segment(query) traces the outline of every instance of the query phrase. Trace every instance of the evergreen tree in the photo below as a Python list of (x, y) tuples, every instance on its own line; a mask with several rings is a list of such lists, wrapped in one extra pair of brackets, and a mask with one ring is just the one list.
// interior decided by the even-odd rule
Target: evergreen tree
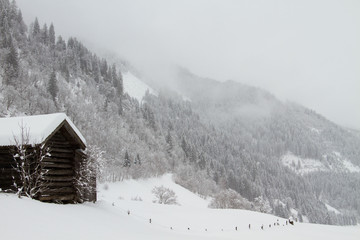
[(56, 50), (61, 51), (65, 51), (66, 49), (66, 43), (63, 39), (61, 35), (59, 35), (56, 43)]
[(124, 89), (123, 84), (123, 77), (121, 72), (119, 70), (118, 79), (118, 84), (117, 88), (118, 92), (117, 90), (119, 96), (122, 96), (123, 94)]
[(10, 14), (12, 19), (15, 19), (17, 15), (18, 12), (18, 8), (15, 0), (13, 0), (11, 3), (10, 10)]
[(41, 31), (41, 40), (43, 44), (48, 45), (49, 41), (49, 37), (47, 24), (45, 23), (43, 26), (43, 27)]
[(108, 72), (108, 68), (107, 61), (104, 59), (102, 59), (100, 69), (101, 76), (104, 78), (106, 78), (107, 72)]
[(183, 136), (181, 143), (181, 147), (184, 152), (186, 157), (189, 157), (188, 147), (186, 141), (184, 137)]
[(0, 33), (1, 47), (4, 48), (8, 48), (10, 45), (9, 41), (10, 41), (11, 36), (9, 28), (10, 28), (9, 23), (8, 15), (6, 10), (4, 8), (1, 12), (0, 19)]
[(50, 76), (48, 87), (48, 90), (54, 101), (55, 101), (59, 90), (58, 88), (56, 76), (55, 70), (54, 69)]
[(137, 153), (134, 163), (135, 164), (141, 165), (141, 160), (139, 154)]
[(203, 154), (200, 154), (199, 158), (198, 165), (201, 170), (204, 170), (206, 166), (206, 162), (205, 158)]
[(53, 24), (51, 23), (49, 30), (49, 43), (51, 48), (53, 49), (55, 46), (55, 32)]
[(36, 17), (34, 22), (32, 35), (33, 35), (34, 38), (37, 38), (40, 34), (40, 26), (38, 20), (38, 18)]
[(130, 167), (131, 165), (131, 163), (129, 155), (127, 150), (126, 150), (124, 159), (124, 163), (123, 166), (126, 167)]
[(26, 36), (27, 27), (23, 20), (22, 13), (20, 9), (19, 8), (17, 15), (16, 20), (18, 24), (18, 29), (20, 36), (22, 36), (24, 39)]
[(4, 71), (5, 75), (5, 84), (10, 85), (15, 85), (15, 80), (18, 78), (19, 74), (19, 62), (17, 50), (13, 44), (13, 42), (11, 38), (10, 37), (9, 45), (10, 43), (8, 55), (6, 55)]
[(167, 152), (170, 153), (172, 151), (173, 147), (173, 142), (172, 137), (170, 131), (169, 129), (165, 138), (166, 142), (168, 145)]

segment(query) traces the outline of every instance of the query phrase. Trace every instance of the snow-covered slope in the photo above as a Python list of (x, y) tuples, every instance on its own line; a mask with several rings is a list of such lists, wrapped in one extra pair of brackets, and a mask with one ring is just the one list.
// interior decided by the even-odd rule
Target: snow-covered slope
[(127, 72), (123, 74), (123, 78), (124, 92), (128, 93), (131, 97), (136, 98), (140, 103), (147, 90), (149, 90), (149, 93), (151, 93), (155, 95), (157, 95), (155, 91), (152, 88), (142, 81), (137, 77), (130, 72)]
[(316, 171), (326, 171), (328, 170), (323, 163), (316, 159), (304, 158), (302, 158), (293, 154), (290, 152), (283, 156), (281, 160), (284, 165), (288, 167), (295, 172), (302, 175), (308, 173)]
[(297, 156), (290, 152), (282, 156), (281, 161), (283, 165), (288, 167), (296, 173), (302, 175), (312, 172), (321, 171), (328, 171), (343, 172), (358, 173), (360, 172), (360, 168), (352, 163), (347, 159), (342, 156), (339, 152), (333, 152), (328, 155), (324, 155), (321, 160), (317, 159), (303, 158)]
[[(167, 239), (195, 239), (199, 240), (206, 239), (309, 239), (321, 238), (329, 240), (334, 239), (357, 239), (360, 235), (360, 227), (342, 227), (297, 223), (293, 226), (286, 224), (286, 220), (271, 215), (242, 210), (219, 210), (205, 208), (207, 201), (191, 193), (173, 182), (170, 174), (163, 177), (137, 181), (131, 180), (118, 183), (111, 183), (99, 185), (99, 200), (96, 204), (90, 203), (71, 205), (60, 205), (43, 203), (25, 198), (20, 199), (12, 194), (0, 193), (0, 213), (1, 239), (69, 239), (108, 239)], [(162, 185), (173, 189), (177, 195), (180, 205), (164, 205), (152, 203), (153, 198), (150, 194), (152, 187)], [(141, 197), (143, 201), (130, 200), (136, 196)], [(279, 226), (273, 226), (279, 221)], [(260, 230), (263, 224), (264, 229)]]
[(177, 193), (177, 201), (179, 205), (189, 207), (203, 208), (207, 208), (209, 201), (202, 198), (194, 194), (188, 190), (177, 184), (172, 181), (172, 174), (167, 174), (157, 178), (152, 178), (144, 180), (127, 180), (122, 182), (110, 183), (103, 184), (98, 187), (100, 187), (99, 198), (111, 202), (116, 202), (120, 200), (126, 200), (141, 199), (141, 202), (152, 203), (154, 199), (154, 196), (151, 191), (154, 187), (159, 186), (163, 186), (172, 190)]

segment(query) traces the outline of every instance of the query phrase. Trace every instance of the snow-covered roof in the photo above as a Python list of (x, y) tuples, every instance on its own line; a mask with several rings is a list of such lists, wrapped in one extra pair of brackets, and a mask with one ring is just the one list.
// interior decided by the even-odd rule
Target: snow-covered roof
[(70, 119), (69, 119), (65, 113), (56, 113), (52, 114), (40, 115), (28, 116), (16, 117), (4, 118), (0, 118), (0, 146), (9, 146), (14, 145), (16, 139), (21, 139), (21, 128), (23, 125), (24, 131), (29, 133), (29, 139), (28, 143), (33, 145), (42, 143), (65, 121), (68, 123), (74, 132), (79, 138), (82, 141), (83, 145), (86, 145), (86, 140)]

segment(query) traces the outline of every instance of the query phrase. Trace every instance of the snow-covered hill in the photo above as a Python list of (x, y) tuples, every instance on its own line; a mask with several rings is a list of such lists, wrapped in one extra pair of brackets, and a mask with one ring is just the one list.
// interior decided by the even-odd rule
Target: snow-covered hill
[[(12, 194), (0, 193), (0, 213), (1, 239), (71, 239), (164, 239), (248, 239), (311, 239), (320, 238), (329, 240), (334, 239), (358, 239), (360, 232), (360, 226), (344, 227), (297, 223), (293, 226), (286, 224), (286, 220), (271, 215), (242, 210), (219, 210), (206, 208), (208, 201), (201, 198), (178, 185), (172, 181), (171, 175), (166, 175), (162, 177), (136, 181), (131, 180), (115, 183), (99, 184), (98, 202), (73, 205), (60, 205), (43, 203), (25, 198), (20, 199)], [(161, 185), (170, 188), (177, 194), (180, 205), (163, 205), (153, 203), (152, 188)], [(143, 201), (134, 201), (135, 198), (140, 199)], [(279, 226), (274, 226), (274, 223), (279, 223)], [(263, 224), (264, 229), (260, 230)]]
[(123, 74), (123, 78), (124, 92), (128, 93), (131, 97), (136, 98), (140, 103), (144, 96), (147, 90), (148, 92), (157, 95), (155, 91), (152, 88), (142, 81), (140, 79), (130, 72), (125, 72), (127, 73)]

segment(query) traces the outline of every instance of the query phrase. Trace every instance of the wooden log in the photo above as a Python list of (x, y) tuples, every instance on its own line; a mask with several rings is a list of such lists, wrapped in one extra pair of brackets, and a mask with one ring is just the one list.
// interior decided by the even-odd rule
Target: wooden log
[(51, 157), (47, 157), (45, 158), (41, 161), (46, 162), (62, 163), (72, 163), (73, 161), (72, 159), (68, 158), (59, 158)]
[(43, 175), (42, 180), (47, 181), (63, 182), (67, 182), (72, 181), (74, 180), (74, 176), (44, 176)]
[(10, 180), (14, 180), (12, 179), (16, 180), (20, 179), (20, 178), (19, 174), (15, 173), (13, 174), (1, 174), (0, 176), (0, 180), (8, 180), (6, 179)]
[(0, 179), (4, 180), (8, 179), (12, 180), (13, 179), (20, 179), (20, 175), (18, 174), (1, 174), (0, 177)]
[(0, 161), (0, 169), (3, 169), (14, 168), (16, 164), (14, 163), (15, 164), (7, 163), (1, 163)]
[(15, 159), (11, 157), (10, 157), (6, 159), (0, 159), (0, 163), (15, 163)]
[(74, 167), (70, 164), (59, 163), (47, 162), (41, 162), (41, 166), (45, 168), (62, 168), (69, 169), (67, 168), (72, 168)]
[(47, 170), (46, 173), (46, 175), (73, 175), (74, 173), (75, 172), (71, 169), (69, 170), (57, 169), (50, 169), (52, 170)]
[(72, 187), (60, 187), (56, 188), (48, 188), (40, 189), (40, 193), (43, 195), (59, 195), (65, 193), (75, 193), (75, 189)]
[(0, 148), (0, 153), (1, 155), (6, 154), (12, 154), (10, 153), (14, 150), (10, 148)]
[(14, 175), (19, 175), (19, 171), (18, 173), (15, 169), (11, 168), (7, 168), (9, 169), (4, 169), (0, 170), (0, 174), (1, 176)]
[(16, 183), (16, 185), (21, 186), (22, 184), (20, 180), (14, 180), (6, 179), (4, 180), (0, 180), (0, 188), (3, 188), (5, 186), (14, 186), (14, 183)]
[(1, 159), (0, 157), (0, 162), (8, 163), (9, 162), (14, 162), (15, 161), (13, 157), (13, 156), (4, 157), (4, 155)]
[(61, 148), (57, 148), (51, 147), (50, 150), (50, 154), (55, 153), (53, 152), (62, 153), (74, 153), (74, 150), (73, 149)]
[(60, 145), (62, 144), (53, 144), (49, 146), (49, 149), (51, 152), (52, 148), (62, 148), (66, 149), (75, 150), (74, 146), (66, 144)]
[(18, 173), (16, 169), (12, 168), (4, 168), (0, 169), (0, 174), (9, 174), (9, 173), (13, 174), (17, 174)]
[(70, 147), (71, 143), (65, 140), (64, 141), (54, 140), (52, 139), (48, 141), (47, 145), (51, 147), (51, 145), (69, 145)]
[(5, 161), (3, 162), (9, 161), (13, 161), (13, 155), (9, 155), (11, 154), (7, 155), (0, 155), (0, 161)]
[(75, 194), (69, 194), (67, 195), (40, 195), (39, 198), (40, 201), (71, 201), (75, 199)]
[(65, 182), (44, 182), (44, 185), (48, 187), (66, 187), (73, 186), (73, 182), (71, 181), (67, 181), (69, 182), (63, 181)]
[(51, 140), (56, 141), (67, 141), (67, 139), (63, 136), (59, 134), (55, 134), (51, 139)]
[(66, 153), (54, 152), (50, 152), (50, 157), (59, 158), (70, 158), (70, 159), (74, 157), (74, 153)]

